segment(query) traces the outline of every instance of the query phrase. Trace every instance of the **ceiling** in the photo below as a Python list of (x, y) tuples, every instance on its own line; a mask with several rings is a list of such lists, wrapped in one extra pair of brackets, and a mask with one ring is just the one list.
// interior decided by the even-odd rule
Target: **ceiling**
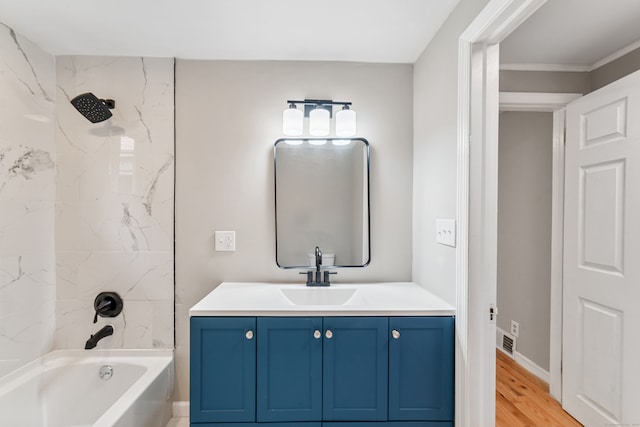
[(540, 69), (557, 67), (579, 71), (589, 71), (610, 55), (627, 47), (634, 48), (640, 47), (640, 0), (549, 0), (535, 14), (512, 33), (500, 46), (501, 64), (518, 65), (522, 68)]
[(110, 0), (106, 1), (76, 0), (0, 0), (0, 21), (53, 55), (88, 55), (173, 57), (197, 59), (262, 60), (312, 60), (413, 63), (460, 0), (326, 0), (320, 1), (298, 0)]

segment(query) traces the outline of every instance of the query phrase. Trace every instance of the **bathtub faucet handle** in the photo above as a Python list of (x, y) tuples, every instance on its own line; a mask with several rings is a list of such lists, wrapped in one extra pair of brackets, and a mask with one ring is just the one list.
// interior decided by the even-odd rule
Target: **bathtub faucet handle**
[(123, 308), (123, 302), (121, 297), (116, 292), (100, 292), (94, 300), (94, 305), (95, 313), (93, 323), (97, 323), (98, 316), (105, 317), (115, 317), (120, 314)]
[(115, 301), (112, 299), (105, 299), (100, 302), (96, 308), (96, 310), (93, 321), (94, 325), (97, 321), (98, 315), (106, 310), (110, 310), (112, 305)]

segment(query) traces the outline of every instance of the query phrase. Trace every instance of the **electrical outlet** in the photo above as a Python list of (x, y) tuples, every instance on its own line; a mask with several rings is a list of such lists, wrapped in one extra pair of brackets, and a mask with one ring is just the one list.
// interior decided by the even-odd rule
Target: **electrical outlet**
[(512, 320), (511, 323), (511, 335), (515, 336), (513, 337), (518, 337), (519, 335), (519, 323), (515, 321)]
[(235, 243), (235, 231), (215, 231), (215, 250), (218, 251), (232, 251), (232, 252), (236, 250)]

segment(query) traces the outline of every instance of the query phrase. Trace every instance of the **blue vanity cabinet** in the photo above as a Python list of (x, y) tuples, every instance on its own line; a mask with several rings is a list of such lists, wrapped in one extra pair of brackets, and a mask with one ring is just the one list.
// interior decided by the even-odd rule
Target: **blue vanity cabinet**
[(256, 317), (190, 317), (190, 337), (191, 341), (190, 358), (190, 423), (235, 422), (255, 422), (256, 373)]
[(389, 347), (389, 420), (394, 421), (406, 420), (417, 421), (452, 421), (454, 413), (454, 318), (446, 317), (393, 317), (389, 319), (390, 338)]
[(323, 340), (322, 334), (323, 324), (322, 317), (302, 318), (296, 317), (280, 318), (258, 317), (257, 324), (257, 422), (322, 421), (322, 354)]
[(191, 392), (190, 423), (196, 427), (453, 427), (454, 395), (454, 317), (330, 317), (191, 317)]
[(323, 384), (323, 421), (387, 421), (388, 351), (388, 317), (324, 317), (324, 338), (323, 359), (324, 363)]

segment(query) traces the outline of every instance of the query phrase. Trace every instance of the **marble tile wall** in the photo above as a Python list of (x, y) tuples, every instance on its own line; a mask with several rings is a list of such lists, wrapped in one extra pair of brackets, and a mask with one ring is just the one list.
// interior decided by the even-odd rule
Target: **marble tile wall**
[(54, 58), (0, 22), (0, 376), (49, 351), (53, 346), (55, 315), (55, 269), (54, 236), (56, 152), (55, 147), (55, 62)]
[[(55, 348), (82, 348), (89, 336), (107, 323), (114, 324), (115, 334), (99, 343), (98, 348), (173, 348), (174, 340), (173, 208), (174, 198), (174, 59), (115, 57), (64, 57), (56, 57), (57, 101), (56, 147), (57, 151), (56, 207), (56, 242), (57, 294)], [(93, 124), (76, 111), (69, 102), (74, 96), (90, 91), (99, 98), (116, 100), (112, 118), (102, 123)], [(98, 324), (92, 324), (94, 298), (100, 291), (116, 291), (124, 298), (124, 312), (115, 319), (98, 318)]]

